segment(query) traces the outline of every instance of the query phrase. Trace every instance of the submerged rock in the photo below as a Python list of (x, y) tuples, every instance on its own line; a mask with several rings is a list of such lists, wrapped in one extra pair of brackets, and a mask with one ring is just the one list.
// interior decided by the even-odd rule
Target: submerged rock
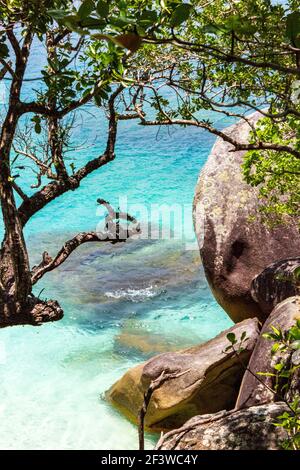
[[(180, 374), (178, 377), (166, 380), (152, 395), (146, 415), (145, 424), (146, 428), (153, 430), (171, 429), (181, 425), (188, 419), (197, 414), (212, 413), (225, 409), (230, 409), (234, 406), (244, 371), (243, 364), (247, 364), (256, 342), (259, 332), (257, 319), (249, 319), (221, 333), (215, 338), (198, 346), (175, 352), (164, 353), (154, 357), (145, 363), (131, 369), (117, 382), (108, 391), (106, 395), (108, 400), (133, 421), (137, 422), (139, 412), (143, 402), (143, 397), (151, 382), (160, 376), (162, 372)], [(232, 351), (224, 351), (230, 344), (226, 336), (231, 331), (239, 338), (244, 331), (248, 334), (244, 350), (238, 358)]]
[(167, 343), (164, 335), (160, 336), (156, 334), (148, 334), (142, 330), (143, 331), (127, 331), (125, 330), (118, 335), (115, 339), (115, 346), (117, 350), (134, 351), (145, 355), (149, 357), (154, 354), (175, 350), (178, 350), (178, 343), (177, 347), (173, 344)]
[(300, 268), (300, 257), (277, 261), (269, 266), (253, 280), (251, 287), (251, 292), (252, 296), (259, 306), (263, 313), (267, 316), (271, 313), (275, 306), (287, 298), (300, 294), (300, 276), (296, 275), (296, 271)]
[[(242, 408), (273, 401), (278, 399), (270, 389), (274, 390), (275, 386), (275, 377), (260, 375), (257, 379), (255, 375), (260, 372), (267, 373), (274, 373), (273, 365), (276, 364), (276, 356), (272, 357), (271, 352), (273, 341), (262, 337), (262, 335), (271, 331), (271, 325), (282, 330), (286, 331), (291, 328), (300, 317), (300, 296), (289, 298), (278, 304), (274, 310), (270, 315), (264, 325), (248, 365), (249, 371), (245, 371), (236, 405), (236, 408)], [(300, 392), (300, 380), (298, 383), (298, 392)], [(287, 362), (290, 359), (286, 357)]]
[(180, 428), (165, 434), (159, 441), (155, 450), (279, 450), (281, 447), (281, 442), (287, 437), (286, 432), (283, 428), (274, 426), (275, 419), (289, 409), (285, 403), (280, 402), (265, 405), (257, 406), (237, 411), (233, 410), (228, 412), (224, 411), (214, 414), (196, 416), (191, 419)]
[[(272, 263), (278, 260), (298, 256), (300, 243), (299, 221), (288, 219), (285, 224), (271, 228), (262, 222), (259, 208), (262, 203), (259, 197), (258, 189), (250, 186), (243, 179), (241, 166), (243, 162), (244, 152), (232, 152), (233, 148), (230, 144), (218, 138), (200, 175), (196, 188), (194, 202), (194, 224), (206, 276), (216, 299), (233, 320), (237, 322), (250, 317), (257, 317), (263, 321), (266, 315), (252, 297), (250, 291), (252, 279), (259, 274)], [(227, 134), (241, 142), (247, 142), (250, 127), (244, 120), (226, 130)], [(256, 113), (249, 119), (254, 125), (260, 115)]]

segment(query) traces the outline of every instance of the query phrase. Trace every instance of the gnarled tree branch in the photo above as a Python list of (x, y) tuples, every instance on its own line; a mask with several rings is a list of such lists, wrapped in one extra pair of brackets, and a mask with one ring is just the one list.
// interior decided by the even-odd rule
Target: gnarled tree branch
[[(124, 212), (115, 211), (109, 203), (102, 199), (98, 199), (98, 203), (104, 206), (108, 209), (108, 214), (105, 219), (106, 223), (104, 232), (97, 232), (93, 231), (89, 232), (81, 232), (71, 239), (67, 241), (53, 259), (47, 252), (44, 252), (41, 263), (33, 268), (31, 274), (32, 286), (47, 273), (57, 268), (81, 245), (89, 242), (114, 243), (124, 243), (129, 238), (140, 233), (140, 225), (134, 217)], [(133, 224), (131, 228), (127, 226), (123, 227), (120, 224), (120, 220), (124, 220)]]
[(109, 125), (107, 143), (105, 152), (103, 154), (88, 162), (72, 175), (65, 179), (51, 182), (45, 186), (39, 191), (34, 194), (21, 204), (19, 208), (19, 214), (22, 225), (24, 226), (33, 215), (44, 207), (50, 202), (66, 192), (78, 188), (82, 180), (91, 173), (115, 159), (115, 145), (117, 134), (117, 125), (118, 119), (115, 111), (114, 104), (116, 97), (122, 92), (124, 88), (123, 86), (119, 86), (111, 96), (108, 103), (109, 109)]
[(291, 146), (287, 145), (273, 143), (269, 143), (260, 141), (255, 143), (250, 143), (248, 144), (239, 142), (234, 139), (225, 133), (215, 128), (206, 122), (193, 120), (181, 119), (168, 119), (160, 121), (159, 120), (149, 121), (140, 115), (141, 121), (141, 125), (148, 126), (166, 126), (173, 125), (188, 126), (192, 126), (202, 128), (207, 130), (211, 133), (221, 138), (226, 142), (230, 143), (234, 147), (234, 151), (266, 150), (271, 150), (289, 153), (298, 159), (300, 159), (300, 152)]

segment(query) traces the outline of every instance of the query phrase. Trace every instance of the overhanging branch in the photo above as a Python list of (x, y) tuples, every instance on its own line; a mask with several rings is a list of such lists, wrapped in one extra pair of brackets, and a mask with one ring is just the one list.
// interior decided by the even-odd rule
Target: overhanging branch
[(21, 222), (23, 226), (27, 223), (30, 218), (37, 212), (43, 208), (50, 202), (70, 190), (74, 190), (79, 187), (82, 180), (91, 173), (115, 159), (115, 145), (117, 134), (117, 126), (118, 118), (115, 111), (114, 104), (116, 97), (123, 91), (124, 87), (120, 85), (111, 96), (108, 103), (109, 111), (109, 123), (107, 143), (105, 151), (103, 154), (88, 162), (76, 172), (74, 174), (63, 180), (52, 181), (30, 197), (20, 205), (18, 210)]
[[(44, 252), (41, 263), (33, 268), (31, 274), (31, 280), (33, 285), (47, 273), (57, 268), (81, 245), (89, 242), (114, 243), (123, 243), (135, 235), (141, 234), (140, 226), (136, 219), (129, 214), (117, 211), (114, 210), (109, 203), (99, 198), (98, 203), (105, 206), (108, 210), (108, 214), (106, 217), (106, 222), (105, 231), (101, 232), (97, 232), (93, 231), (89, 232), (81, 232), (71, 239), (67, 241), (53, 259), (47, 252)], [(123, 228), (120, 224), (120, 220), (125, 220), (133, 225), (129, 228), (129, 224)]]
[(234, 151), (266, 150), (285, 152), (289, 153), (298, 159), (300, 159), (300, 152), (294, 148), (288, 145), (279, 144), (262, 142), (261, 141), (254, 143), (242, 143), (237, 141), (226, 133), (219, 130), (215, 128), (206, 122), (200, 121), (180, 119), (172, 120), (174, 119), (168, 119), (160, 121), (149, 121), (142, 117), (141, 120), (141, 125), (148, 126), (166, 126), (170, 125), (191, 126), (198, 127), (207, 130), (211, 133), (221, 138), (226, 142), (230, 143), (234, 147)]

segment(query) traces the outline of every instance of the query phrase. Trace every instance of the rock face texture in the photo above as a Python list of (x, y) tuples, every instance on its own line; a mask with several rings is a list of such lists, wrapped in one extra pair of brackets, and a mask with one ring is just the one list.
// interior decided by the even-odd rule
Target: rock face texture
[(300, 275), (296, 275), (300, 269), (300, 257), (277, 261), (269, 266), (252, 281), (251, 290), (252, 297), (258, 303), (260, 308), (267, 317), (278, 304), (287, 298), (300, 294)]
[[(161, 354), (140, 365), (131, 369), (107, 391), (107, 399), (128, 417), (136, 423), (143, 401), (143, 397), (151, 382), (159, 377), (163, 371), (169, 374), (176, 373), (177, 377), (165, 381), (152, 395), (146, 415), (145, 422), (146, 428), (153, 430), (161, 430), (172, 429), (182, 425), (186, 421), (197, 414), (210, 413), (233, 408), (244, 372), (244, 368), (240, 361), (247, 365), (259, 334), (258, 323), (257, 319), (249, 319), (220, 334), (215, 338), (201, 345), (180, 351)], [(233, 332), (238, 340), (244, 332), (248, 333), (244, 351), (238, 357), (231, 351), (224, 351), (230, 344), (226, 336), (229, 332)]]
[[(250, 291), (252, 279), (259, 274), (272, 263), (278, 260), (299, 256), (300, 241), (299, 222), (291, 220), (283, 226), (278, 226), (272, 229), (261, 222), (259, 210), (260, 201), (257, 188), (253, 188), (244, 182), (241, 169), (244, 152), (232, 152), (233, 147), (219, 138), (215, 144), (206, 164), (200, 174), (196, 189), (194, 201), (194, 223), (206, 276), (215, 297), (218, 302), (236, 323), (250, 317), (257, 317), (261, 320), (265, 320), (266, 315), (252, 297)], [(243, 121), (227, 129), (227, 133), (238, 141), (247, 142), (250, 127), (246, 122)], [(250, 119), (254, 125), (259, 115), (256, 113)]]
[[(245, 371), (236, 405), (238, 409), (256, 405), (277, 400), (274, 393), (266, 388), (265, 384), (273, 390), (275, 386), (274, 377), (259, 376), (259, 381), (252, 373), (265, 372), (269, 373), (274, 372), (272, 364), (276, 364), (276, 354), (272, 359), (271, 352), (273, 341), (263, 338), (262, 335), (271, 331), (271, 325), (284, 331), (290, 329), (300, 317), (300, 296), (295, 297), (291, 297), (278, 304), (274, 310), (270, 315), (264, 325), (248, 365), (251, 372)], [(300, 380), (298, 383), (298, 392), (300, 385)]]
[(280, 442), (286, 438), (286, 433), (281, 427), (275, 427), (273, 423), (275, 419), (285, 411), (287, 411), (287, 406), (283, 403), (274, 403), (253, 407), (244, 410), (236, 411), (222, 411), (215, 414), (196, 416), (188, 421), (185, 425), (180, 428), (166, 434), (161, 438), (156, 447), (157, 450), (265, 450), (276, 450), (280, 449)]

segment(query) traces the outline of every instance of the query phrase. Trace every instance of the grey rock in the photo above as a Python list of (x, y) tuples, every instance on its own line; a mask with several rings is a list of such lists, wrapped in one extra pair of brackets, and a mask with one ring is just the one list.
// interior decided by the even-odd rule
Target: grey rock
[(258, 304), (263, 313), (267, 316), (270, 314), (277, 304), (289, 297), (295, 296), (300, 293), (300, 282), (298, 276), (295, 275), (297, 269), (300, 268), (300, 259), (298, 256), (297, 258), (293, 258), (277, 261), (269, 266), (252, 281), (251, 290), (251, 295)]
[[(241, 168), (244, 156), (244, 151), (234, 152), (231, 144), (218, 139), (215, 144), (207, 161), (200, 174), (196, 188), (194, 200), (194, 224), (206, 276), (215, 297), (218, 302), (236, 323), (250, 317), (257, 317), (262, 321), (266, 320), (266, 315), (252, 297), (250, 290), (252, 280), (274, 261), (299, 256), (300, 239), (299, 226), (299, 220), (287, 219), (285, 224), (272, 228), (262, 222), (259, 208), (262, 203), (258, 194), (258, 189), (250, 186), (244, 181)], [(246, 122), (242, 121), (226, 130), (229, 135), (241, 142), (247, 142), (250, 128)], [(256, 113), (248, 119), (254, 126), (260, 114)]]
[[(219, 334), (216, 338), (191, 348), (175, 352), (164, 353), (154, 357), (145, 363), (137, 366), (127, 371), (124, 376), (109, 389), (106, 395), (108, 400), (133, 421), (137, 422), (139, 412), (143, 402), (143, 397), (151, 382), (161, 376), (163, 371), (168, 374), (176, 374), (177, 377), (169, 378), (153, 393), (146, 414), (145, 423), (146, 429), (157, 430), (172, 429), (181, 425), (191, 417), (198, 414), (215, 412), (224, 409), (230, 409), (234, 406), (244, 372), (244, 366), (249, 360), (259, 334), (258, 319), (248, 319)], [(230, 344), (226, 336), (230, 332), (234, 333), (238, 339), (245, 331), (248, 338), (244, 350), (238, 357), (231, 351), (224, 351)]]
[[(262, 335), (271, 331), (271, 326), (275, 326), (283, 331), (287, 331), (290, 327), (294, 325), (297, 319), (300, 319), (300, 296), (289, 298), (278, 304), (268, 318), (263, 327), (259, 338), (257, 342), (248, 365), (249, 371), (245, 371), (236, 405), (238, 409), (278, 400), (272, 391), (275, 387), (275, 377), (259, 376), (259, 380), (256, 376), (258, 372), (269, 373), (274, 373), (273, 365), (276, 363), (278, 358), (275, 355), (272, 359), (271, 352), (273, 341), (262, 337)], [(300, 382), (293, 384), (294, 392), (297, 387), (300, 393)], [(288, 356), (283, 359), (289, 360)]]
[(222, 411), (218, 413), (193, 417), (180, 428), (169, 432), (163, 435), (156, 446), (156, 450), (277, 450), (281, 448), (281, 443), (287, 437), (285, 431), (280, 427), (275, 427), (273, 423), (275, 419), (288, 409), (284, 403), (280, 402), (248, 408), (243, 410)]

